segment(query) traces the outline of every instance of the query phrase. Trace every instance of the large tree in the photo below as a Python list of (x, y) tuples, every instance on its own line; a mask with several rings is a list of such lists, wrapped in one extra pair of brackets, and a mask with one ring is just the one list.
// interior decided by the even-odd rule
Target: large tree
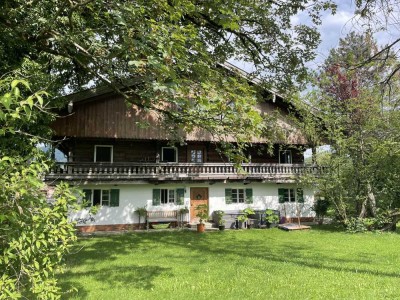
[[(399, 17), (400, 1), (398, 0), (356, 0), (355, 3), (356, 7), (355, 14), (353, 21), (355, 28), (361, 28), (380, 38), (381, 46), (378, 51), (361, 61), (357, 61), (353, 67), (360, 67), (373, 61), (376, 64), (384, 65), (389, 67), (386, 74), (381, 79), (381, 83), (388, 85), (390, 87), (392, 83), (395, 85), (399, 78), (400, 64), (398, 55), (400, 48), (400, 33), (399, 29), (400, 21)], [(397, 63), (392, 62), (397, 59)]]
[[(378, 64), (371, 61), (362, 67), (354, 68), (356, 62), (365, 60), (379, 52), (379, 48), (369, 33), (359, 34), (352, 32), (340, 41), (338, 48), (332, 49), (329, 55), (317, 76), (315, 89), (308, 99), (308, 105), (313, 105), (314, 111), (304, 110), (303, 112), (314, 127), (319, 128), (314, 132), (320, 134), (319, 140), (329, 144), (331, 153), (326, 157), (324, 162), (330, 167), (325, 175), (318, 181), (319, 187), (323, 195), (332, 201), (339, 216), (346, 221), (351, 217), (376, 217), (380, 209), (392, 209), (400, 206), (396, 198), (388, 199), (395, 194), (392, 179), (400, 174), (395, 175), (396, 170), (391, 170), (390, 165), (398, 163), (400, 146), (395, 140), (398, 121), (397, 105), (390, 96), (394, 87), (398, 91), (400, 85), (394, 86), (390, 92), (380, 82), (391, 66)], [(382, 174), (391, 174), (386, 177)]]
[[(17, 68), (32, 78), (34, 86), (48, 91), (55, 95), (106, 84), (140, 109), (158, 111), (160, 118), (172, 132), (190, 131), (195, 127), (200, 127), (218, 136), (234, 135), (239, 142), (253, 135), (258, 136), (267, 134), (262, 120), (253, 109), (257, 97), (253, 87), (248, 85), (248, 80), (256, 78), (263, 88), (273, 88), (283, 91), (301, 84), (306, 75), (305, 62), (314, 59), (314, 50), (319, 42), (319, 34), (316, 27), (320, 22), (320, 10), (334, 8), (330, 0), (270, 1), (234, 1), (152, 0), (148, 1), (60, 0), (37, 1), (5, 0), (0, 3), (0, 58), (3, 63), (0, 67), (0, 73), (8, 72)], [(245, 62), (254, 71), (246, 78), (227, 76), (226, 69), (217, 66), (231, 58)], [(311, 25), (293, 23), (293, 17), (302, 11), (307, 11), (311, 20)]]
[[(107, 86), (124, 97), (129, 104), (146, 111), (151, 110), (159, 112), (160, 119), (172, 133), (201, 127), (218, 136), (234, 136), (239, 141), (248, 141), (248, 136), (266, 136), (271, 128), (253, 107), (257, 100), (258, 92), (250, 82), (256, 79), (261, 88), (275, 88), (282, 91), (301, 85), (306, 75), (305, 62), (313, 59), (319, 36), (316, 27), (320, 22), (319, 12), (324, 9), (335, 9), (330, 0), (268, 1), (163, 0), (129, 1), (99, 0), (2, 0), (0, 4), (0, 71), (2, 75), (0, 85), (0, 215), (0, 299), (27, 297), (42, 299), (58, 297), (60, 292), (54, 274), (70, 244), (74, 240), (73, 227), (67, 220), (67, 214), (76, 197), (65, 185), (58, 189), (53, 202), (48, 203), (42, 189), (41, 179), (50, 164), (47, 159), (36, 147), (37, 143), (51, 137), (47, 124), (53, 119), (46, 110), (65, 104), (61, 96), (91, 87)], [(247, 63), (254, 70), (245, 78), (220, 65), (229, 59), (236, 59)], [(312, 25), (295, 24), (293, 17), (301, 11), (308, 11)], [(30, 91), (45, 90), (50, 94), (44, 99), (42, 93), (34, 93)], [(30, 85), (23, 81), (18, 83), (14, 78), (28, 78)]]

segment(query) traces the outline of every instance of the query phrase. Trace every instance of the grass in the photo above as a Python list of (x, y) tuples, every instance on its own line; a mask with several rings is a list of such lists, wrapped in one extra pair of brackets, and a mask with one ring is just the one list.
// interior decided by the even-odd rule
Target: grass
[(58, 277), (62, 287), (67, 290), (73, 286), (79, 291), (66, 294), (64, 299), (245, 299), (400, 299), (400, 291), (398, 287), (400, 283), (400, 234), (379, 234), (373, 233), (352, 235), (325, 228), (296, 232), (285, 232), (277, 229), (265, 230), (247, 230), (201, 233), (185, 231), (169, 231), (142, 233), (132, 233), (111, 236), (80, 238), (75, 253), (67, 257), (67, 271)]

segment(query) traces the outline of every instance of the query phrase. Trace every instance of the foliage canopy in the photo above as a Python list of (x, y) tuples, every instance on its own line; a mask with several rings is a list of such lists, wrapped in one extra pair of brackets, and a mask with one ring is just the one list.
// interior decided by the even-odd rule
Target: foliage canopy
[[(56, 299), (60, 294), (60, 289), (57, 285), (55, 274), (60, 268), (65, 254), (76, 239), (74, 226), (67, 218), (68, 213), (76, 204), (76, 194), (64, 184), (59, 185), (55, 190), (52, 201), (48, 202), (42, 178), (49, 168), (50, 162), (47, 155), (37, 148), (38, 139), (36, 135), (42, 127), (42, 120), (52, 116), (46, 112), (46, 92), (31, 92), (29, 84), (25, 81), (10, 80), (2, 80), (0, 84), (0, 121), (2, 125), (0, 133), (0, 199), (0, 299), (18, 299), (22, 297), (40, 299)], [(40, 132), (43, 137), (47, 131)]]
[[(320, 22), (320, 10), (336, 8), (332, 2), (323, 0), (279, 1), (232, 1), (152, 0), (148, 1), (60, 0), (40, 1), (4, 0), (0, 5), (0, 57), (4, 64), (0, 66), (0, 74), (21, 68), (25, 75), (31, 76), (35, 86), (56, 95), (106, 84), (139, 109), (158, 111), (161, 119), (174, 134), (180, 129), (190, 132), (194, 127), (200, 127), (218, 136), (234, 135), (239, 141), (252, 136), (270, 135), (268, 127), (253, 108), (257, 98), (254, 88), (248, 85), (248, 80), (256, 78), (262, 87), (284, 91), (302, 83), (307, 73), (304, 63), (314, 58), (314, 50), (319, 42), (319, 34), (316, 27)], [(253, 69), (248, 78), (227, 76), (227, 71), (217, 66), (230, 59), (239, 60), (251, 64)], [(311, 18), (311, 25), (293, 22), (292, 18), (301, 11), (307, 11)]]
[(356, 62), (366, 60), (380, 51), (369, 33), (363, 34), (351, 33), (342, 39), (338, 48), (332, 50), (316, 79), (315, 89), (306, 100), (315, 109), (311, 112), (306, 110), (302, 110), (309, 127), (314, 129), (309, 132), (317, 136), (314, 140), (328, 144), (332, 147), (330, 154), (325, 156), (324, 163), (329, 166), (328, 172), (317, 181), (318, 188), (324, 197), (333, 204), (338, 218), (346, 223), (352, 218), (378, 217), (383, 211), (392, 210), (400, 207), (397, 195), (400, 191), (393, 183), (393, 179), (399, 176), (396, 166), (399, 162), (399, 155), (398, 130), (399, 118), (397, 97), (391, 97), (398, 93), (399, 85), (394, 85), (389, 89), (380, 83), (392, 66), (388, 64), (384, 65), (371, 61), (361, 67), (353, 68)]

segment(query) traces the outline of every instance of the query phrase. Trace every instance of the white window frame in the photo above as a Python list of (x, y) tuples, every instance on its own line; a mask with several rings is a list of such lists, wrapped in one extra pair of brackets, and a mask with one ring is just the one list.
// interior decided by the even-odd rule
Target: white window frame
[[(295, 188), (282, 188), (282, 189), (288, 190), (288, 198), (287, 202), (285, 199), (284, 203), (293, 203), (297, 202), (297, 193)], [(293, 199), (293, 201), (290, 200)]]
[[(193, 163), (203, 163), (204, 161), (204, 153), (203, 149), (189, 149), (190, 155), (189, 153), (190, 158), (190, 162)], [(193, 156), (192, 158), (192, 152), (194, 152), (195, 156), (195, 161), (192, 160)], [(201, 153), (201, 161), (197, 161), (199, 157), (198, 156), (199, 153)]]
[[(160, 205), (164, 205), (175, 204), (176, 202), (176, 190), (174, 189), (160, 189)], [(166, 192), (167, 196), (166, 203), (163, 203), (163, 193), (166, 193), (162, 191), (168, 191)], [(172, 193), (172, 197), (171, 195)]]
[(164, 149), (174, 149), (175, 153), (175, 161), (173, 162), (177, 163), (178, 161), (178, 151), (177, 147), (162, 147), (161, 150), (161, 161), (164, 162)]
[(110, 153), (111, 157), (110, 162), (113, 163), (113, 146), (111, 145), (95, 145), (94, 150), (94, 162), (97, 162), (97, 148), (100, 147), (107, 147), (111, 148), (111, 155)]
[[(100, 190), (100, 206), (110, 206), (111, 202), (111, 189), (98, 189), (94, 188), (89, 190), (91, 190), (91, 196), (90, 203), (91, 201), (91, 206), (94, 206), (94, 202), (93, 204), (94, 198), (94, 191), (96, 190)], [(107, 191), (108, 196), (108, 200), (104, 199), (104, 191)], [(107, 202), (109, 204), (103, 204), (103, 201)]]
[[(244, 188), (232, 188), (232, 195), (231, 193), (232, 200), (232, 204), (237, 204), (246, 203), (246, 189)], [(242, 199), (239, 197), (242, 196)], [(234, 196), (235, 193), (235, 198)], [(240, 191), (241, 189), (241, 193)], [(243, 201), (240, 201), (241, 200)]]
[[(293, 163), (293, 159), (292, 152), (291, 150), (279, 150), (279, 163), (282, 164), (291, 164)], [(290, 153), (290, 162), (281, 162), (281, 153)]]
[[(101, 205), (104, 206), (110, 206), (111, 196), (111, 191), (109, 190), (103, 190), (102, 188), (101, 193)], [(108, 204), (104, 204), (105, 201)], [(106, 192), (108, 193), (105, 193)]]

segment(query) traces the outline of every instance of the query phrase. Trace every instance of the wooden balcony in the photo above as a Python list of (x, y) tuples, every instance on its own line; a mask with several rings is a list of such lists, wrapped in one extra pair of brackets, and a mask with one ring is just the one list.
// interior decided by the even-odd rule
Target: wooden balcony
[(241, 169), (230, 163), (130, 163), (92, 163), (75, 162), (71, 163), (57, 163), (46, 176), (45, 179), (48, 183), (59, 181), (68, 181), (82, 183), (94, 182), (99, 183), (107, 182), (111, 183), (122, 182), (148, 182), (171, 181), (223, 181), (227, 180), (231, 181), (240, 180), (268, 182), (293, 182), (298, 176), (308, 174), (318, 176), (324, 171), (324, 167), (310, 166), (306, 166), (302, 164), (264, 164), (256, 163), (242, 164)]

